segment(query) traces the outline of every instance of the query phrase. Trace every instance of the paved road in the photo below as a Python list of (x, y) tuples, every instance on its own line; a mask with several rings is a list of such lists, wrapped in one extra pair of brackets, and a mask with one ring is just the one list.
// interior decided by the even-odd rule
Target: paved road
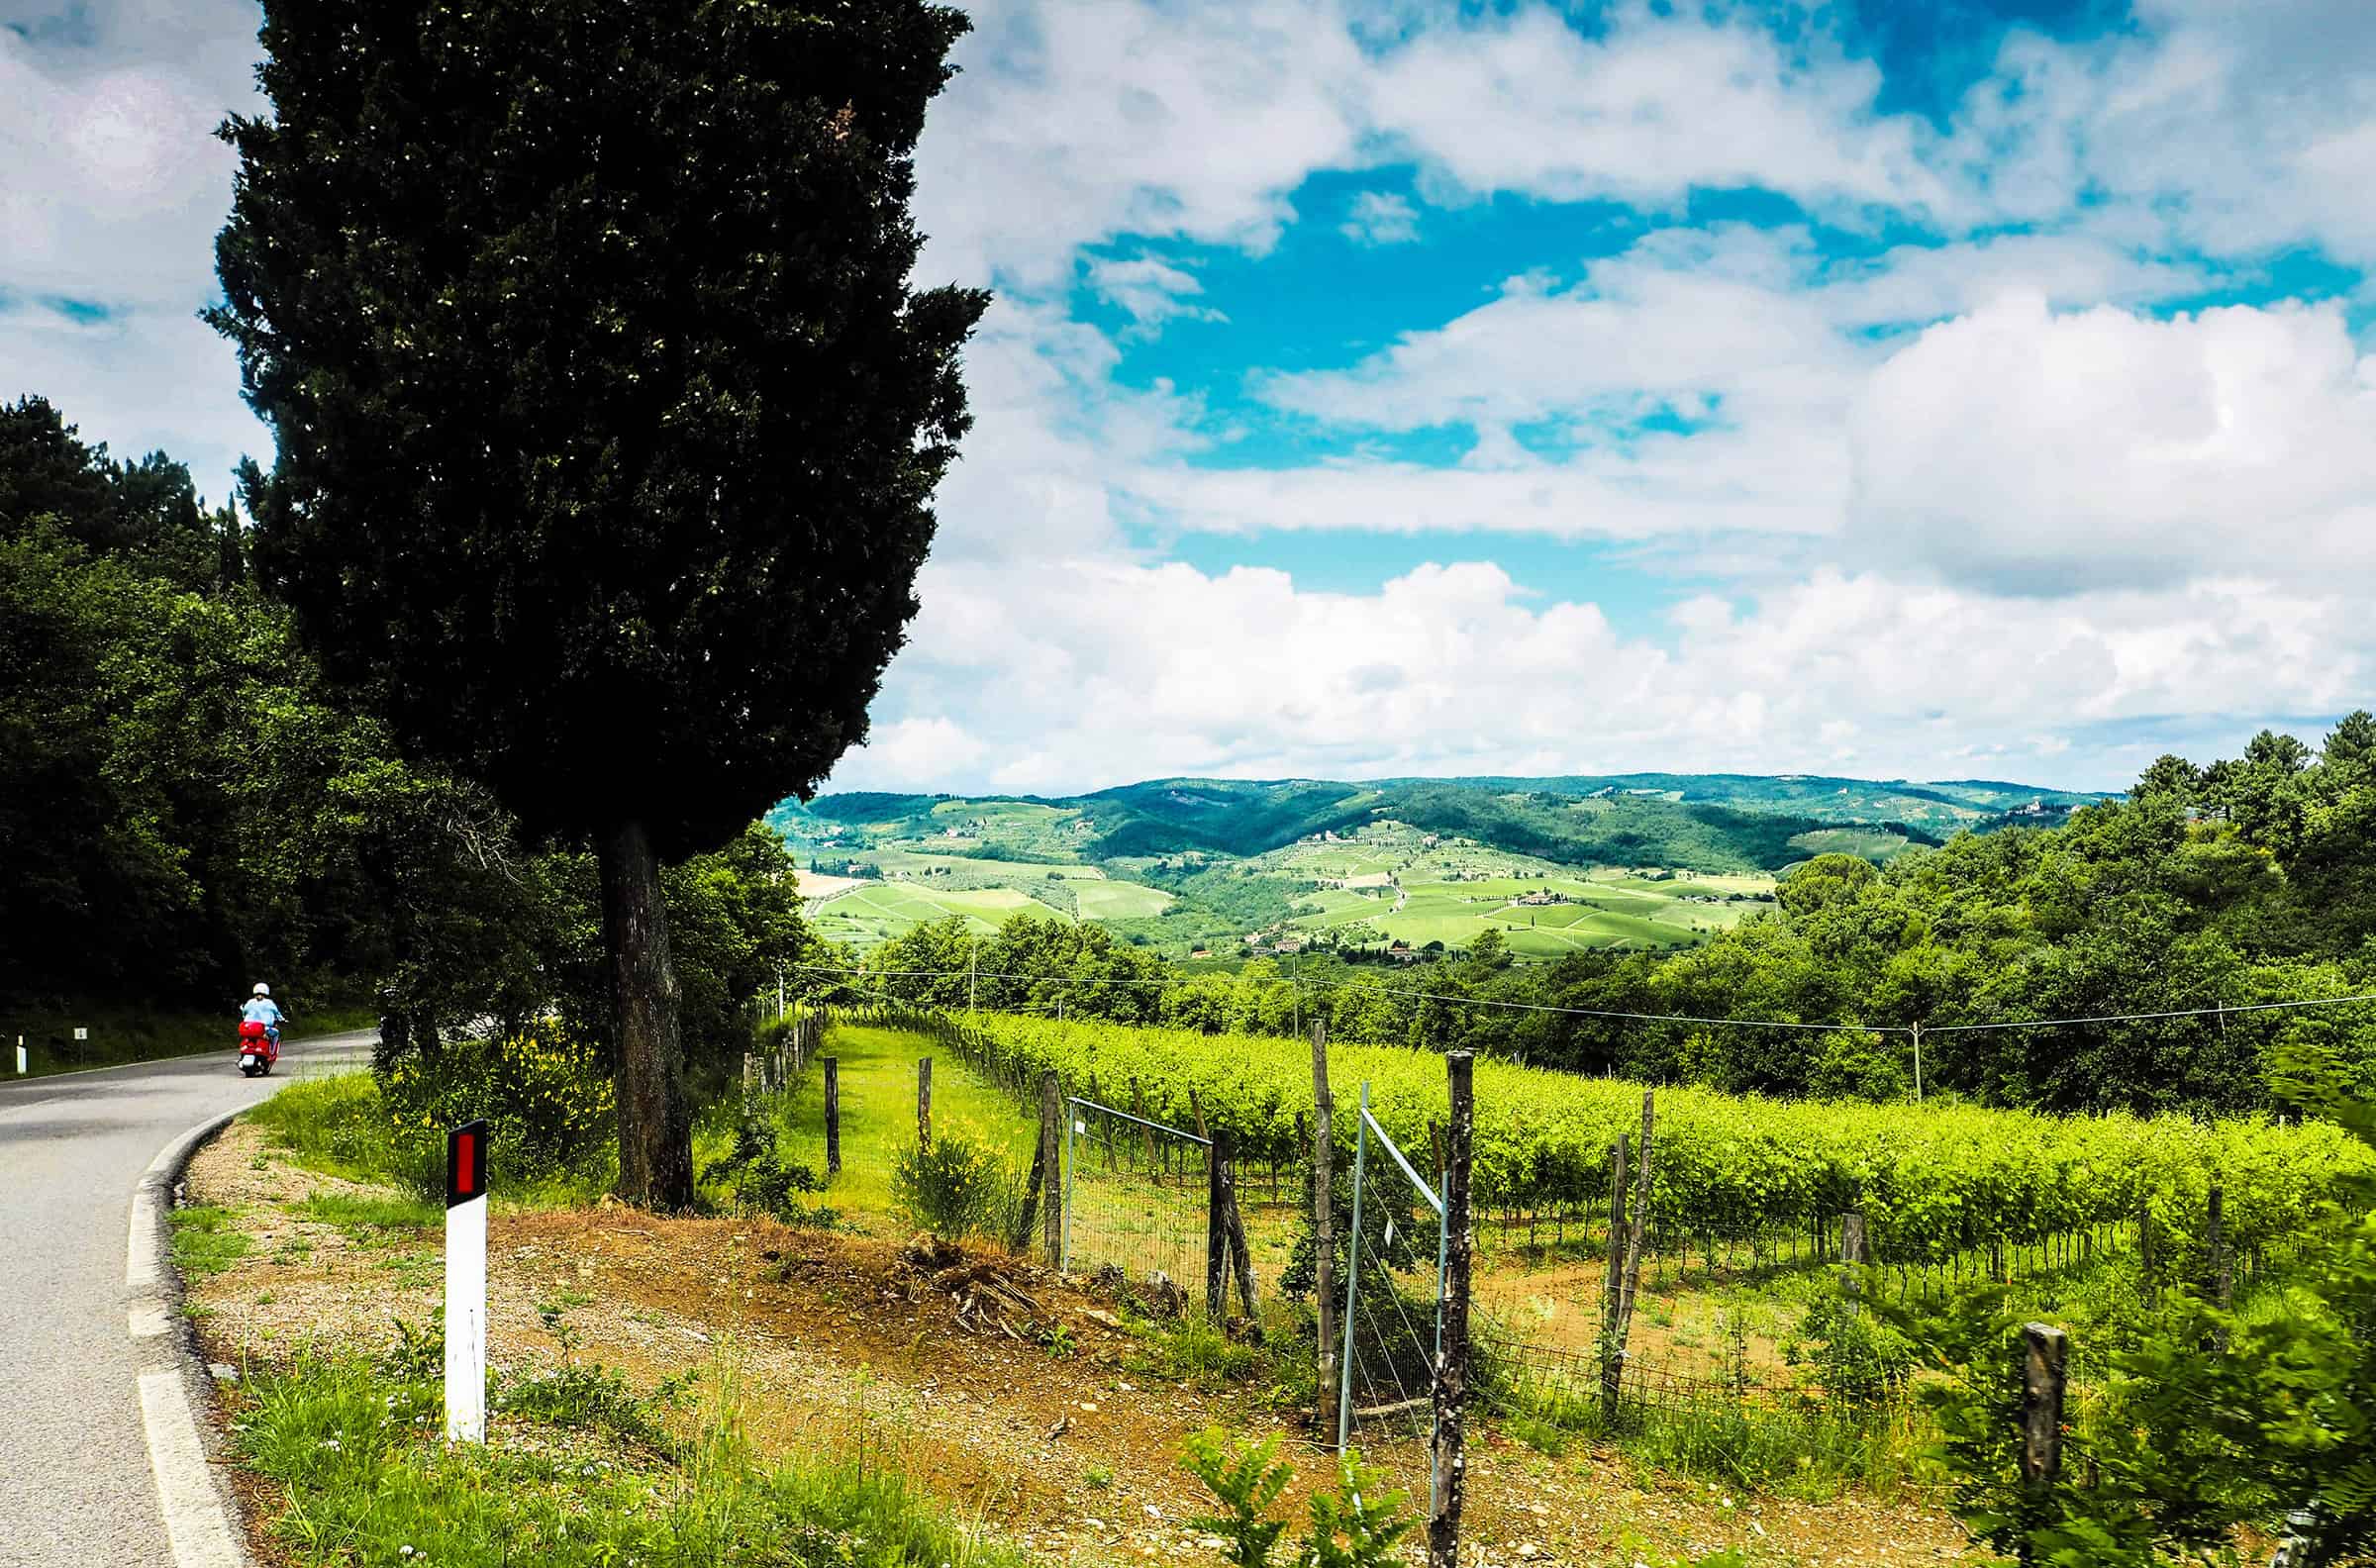
[(253, 1082), (240, 1077), (229, 1053), (0, 1084), (0, 1568), (85, 1563), (140, 1568), (171, 1564), (144, 1432), (137, 1376), (169, 1363), (169, 1339), (134, 1340), (127, 1327), (127, 1236), (133, 1191), (163, 1145), (211, 1117), (252, 1105), (292, 1078), (367, 1060), (368, 1033), (289, 1043), (273, 1078)]

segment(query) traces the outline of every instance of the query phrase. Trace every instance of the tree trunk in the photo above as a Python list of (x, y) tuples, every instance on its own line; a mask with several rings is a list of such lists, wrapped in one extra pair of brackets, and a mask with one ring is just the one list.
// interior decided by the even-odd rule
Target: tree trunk
[(620, 1196), (628, 1202), (665, 1212), (690, 1210), (694, 1196), (689, 1118), (680, 1077), (682, 1055), (678, 1012), (679, 991), (672, 961), (657, 860), (643, 823), (631, 821), (609, 830), (597, 838), (606, 941), (612, 969), (617, 1064), (617, 1109), (621, 1153)]

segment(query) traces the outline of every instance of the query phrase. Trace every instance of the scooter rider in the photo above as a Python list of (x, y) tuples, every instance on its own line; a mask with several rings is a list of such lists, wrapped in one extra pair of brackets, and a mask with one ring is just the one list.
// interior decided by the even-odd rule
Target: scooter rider
[(268, 985), (259, 981), (254, 985), (250, 999), (243, 1006), (243, 1023), (263, 1025), (276, 1052), (280, 1034), (280, 1027), (285, 1015), (276, 1003), (271, 1000)]

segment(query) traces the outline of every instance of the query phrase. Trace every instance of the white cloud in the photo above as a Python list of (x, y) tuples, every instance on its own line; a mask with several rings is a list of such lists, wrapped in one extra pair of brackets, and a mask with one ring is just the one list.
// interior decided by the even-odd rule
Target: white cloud
[(1353, 202), (1340, 232), (1357, 243), (1372, 245), (1400, 245), (1414, 242), (1419, 238), (1417, 210), (1407, 198), (1391, 192), (1363, 191)]
[(1278, 407), (1339, 424), (1401, 430), (1465, 421), (1504, 423), (1585, 411), (1635, 413), (1674, 398), (1782, 396), (1795, 401), (1838, 398), (1852, 361), (1818, 303), (1792, 286), (1802, 269), (1792, 236), (1730, 226), (1717, 231), (1661, 231), (1621, 255), (1594, 262), (1578, 285), (1560, 290), (1527, 276), (1508, 280), (1499, 297), (1437, 328), (1407, 332), (1394, 344), (1351, 367), (1262, 378), (1255, 390)]
[(1950, 194), (1920, 158), (1924, 133), (1917, 120), (1875, 112), (1881, 73), (1868, 62), (1827, 58), (1794, 60), (1771, 34), (1744, 21), (1713, 21), (1694, 9), (1664, 14), (1634, 0), (1616, 7), (1603, 36), (1586, 39), (1547, 6), (1528, 6), (1457, 25), (1428, 28), (1386, 55), (1370, 101), (1379, 134), (1420, 161), (1432, 180), (1454, 193), (1509, 192), (1561, 200), (1611, 198), (1662, 207), (1693, 188), (1762, 187), (1828, 207), (1925, 207), (1944, 203)]
[(86, 441), (105, 441), (116, 456), (131, 457), (160, 448), (189, 467), (199, 493), (216, 502), (231, 497), (231, 468), (243, 454), (268, 464), (273, 450), (270, 433), (240, 402), (238, 364), (231, 344), (185, 310), (141, 308), (94, 322), (78, 322), (47, 310), (29, 309), (0, 313), (0, 402), (35, 393), (49, 399)]
[(2274, 0), (2243, 7), (2221, 0), (2136, 0), (2138, 26), (2091, 44), (2066, 45), (2019, 34), (2006, 45), (1995, 72), (1962, 103), (1942, 162), (2008, 217), (2052, 217), (2071, 212), (2085, 195), (2100, 215), (2213, 253), (2248, 254), (2312, 244), (2353, 264), (2376, 262), (2376, 211), (2366, 199), (2368, 158), (2376, 149), (2376, 10), (2358, 0)]
[(884, 777), (899, 779), (928, 779), (952, 777), (975, 769), (988, 752), (984, 743), (950, 719), (940, 716), (907, 718), (873, 728), (867, 744), (851, 754), (851, 765), (866, 771), (879, 770)]
[(182, 42), (180, 51), (163, 51), (129, 26), (113, 27), (93, 43), (39, 47), (10, 29), (0, 27), (0, 230), (8, 239), (0, 263), (0, 289), (108, 304), (195, 308), (212, 290), (212, 240), (229, 208), (235, 155), (212, 135), (227, 114), (256, 101), (247, 70), (253, 53), (254, 14), (250, 8), (200, 7), (224, 31), (193, 38), (187, 27), (156, 19), (164, 43)]
[[(1420, 8), (1389, 18), (1357, 0), (1222, 0), (1186, 7), (1126, 0), (1086, 7), (1049, 0), (996, 0), (972, 9), (975, 31), (957, 49), (962, 70), (936, 106), (919, 157), (922, 227), (932, 237), (920, 272), (1043, 291), (1064, 281), (1076, 248), (1126, 236), (1181, 239), (1265, 252), (1294, 215), (1291, 196), (1313, 171), (1416, 163), (1428, 192), (1449, 202), (1506, 192), (1553, 200), (1612, 198), (1670, 208), (1695, 188), (1759, 186), (1852, 219), (1861, 207), (1967, 209), (1971, 203), (1924, 161), (1932, 134), (1915, 117), (1877, 112), (1878, 69), (1843, 57), (1795, 57), (1748, 21), (1662, 14), (1637, 0), (1617, 7), (1600, 37), (1585, 39), (1542, 3), (1473, 19)], [(1377, 244), (1400, 239), (1406, 220), (1386, 195), (1353, 216)]]
[(1100, 298), (1128, 312), (1138, 327), (1150, 330), (1171, 319), (1227, 320), (1219, 311), (1192, 303), (1203, 291), (1201, 284), (1191, 273), (1149, 255), (1127, 258), (1091, 258), (1086, 268), (1089, 285)]
[(1312, 170), (1351, 162), (1361, 139), (1356, 100), (1364, 62), (1336, 7), (1322, 0), (1219, 0), (1180, 7), (1121, 1), (1085, 6), (1049, 0), (1010, 0), (969, 8), (976, 30), (957, 49), (961, 71), (935, 107), (919, 158), (921, 228), (932, 238), (919, 272), (1043, 290), (1068, 278), (1077, 247), (1128, 233), (1266, 249), (1293, 214), (1287, 196)]
[(1401, 773), (1596, 771), (1644, 766), (1780, 770), (1857, 766), (1880, 775), (1929, 773), (1959, 752), (2113, 783), (2143, 760), (2099, 733), (2128, 720), (2340, 710), (2376, 675), (2376, 640), (2337, 601), (2236, 577), (2160, 592), (2117, 592), (2059, 601), (2014, 598), (1830, 570), (1762, 596), (1747, 611), (1698, 604), (1689, 637), (1673, 649), (1618, 633), (1591, 603), (1536, 604), (1500, 569), (1484, 562), (1426, 566), (1362, 595), (1306, 592), (1282, 573), (1242, 568), (1219, 574), (1102, 561), (1047, 570), (990, 564), (928, 568), (927, 609), (902, 667), (901, 696), (923, 712), (996, 690), (1001, 700), (969, 709), (972, 731), (1007, 770), (904, 772), (877, 748), (846, 763), (835, 787), (994, 787), (1067, 791), (1175, 772), (1246, 776), (1363, 777)]
[(2360, 358), (2337, 309), (2229, 307), (2160, 322), (2109, 308), (2054, 316), (2035, 298), (2012, 299), (1928, 331), (1876, 371), (1850, 422), (1856, 456), (1852, 543), (1871, 556), (1908, 561), (1956, 579), (2027, 592), (2065, 592), (2110, 584), (2158, 585), (2248, 569), (2317, 584), (2376, 580), (2376, 360)]

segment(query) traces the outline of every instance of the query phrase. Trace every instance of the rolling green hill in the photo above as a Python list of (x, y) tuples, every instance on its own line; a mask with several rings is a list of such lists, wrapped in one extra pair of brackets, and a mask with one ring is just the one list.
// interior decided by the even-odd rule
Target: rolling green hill
[(782, 805), (769, 819), (830, 895), (810, 910), (825, 934), (867, 945), (921, 921), (958, 915), (983, 928), (1020, 914), (1102, 922), (1127, 938), (1176, 950), (1241, 951), (1247, 942), (1458, 947), (1494, 928), (1524, 956), (1547, 957), (1582, 946), (1671, 946), (1704, 940), (1764, 901), (1775, 874), (1815, 854), (1837, 849), (1882, 861), (1964, 831), (2055, 822), (2100, 795), (1990, 781), (1883, 782), (1832, 777), (1644, 773), (1551, 778), (1392, 779), (1379, 781), (1156, 779), (1067, 798), (854, 792)]

